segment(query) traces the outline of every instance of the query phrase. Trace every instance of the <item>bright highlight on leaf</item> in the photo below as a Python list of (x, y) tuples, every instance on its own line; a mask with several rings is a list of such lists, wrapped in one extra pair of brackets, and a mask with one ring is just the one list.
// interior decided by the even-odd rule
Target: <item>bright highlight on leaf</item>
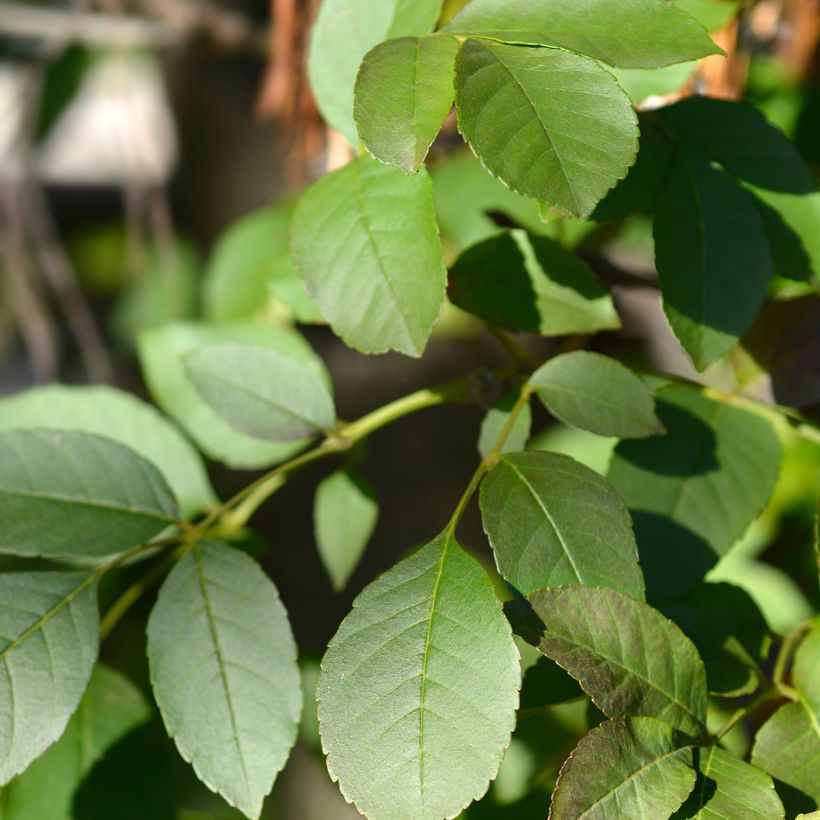
[(713, 54), (723, 54), (722, 50), (710, 39), (706, 30), (701, 24), (671, 3), (664, 0), (473, 0), (444, 30), (457, 34), (483, 37), (513, 43), (561, 47), (622, 68), (653, 68), (694, 60)]
[(450, 534), (444, 534), (390, 570), (365, 589), (328, 647), (317, 692), (321, 734), (331, 776), (339, 782), (343, 795), (371, 820), (394, 820), (398, 817), (429, 820), (456, 816), (473, 800), (483, 795), (498, 769), (514, 725), (520, 679), (518, 653), (489, 579), (473, 558), (466, 555)]
[(331, 394), (320, 376), (304, 363), (273, 350), (256, 346), (226, 343), (201, 348), (186, 355), (184, 360), (187, 374), (205, 402), (232, 427), (242, 433), (261, 439), (280, 442), (308, 438), (320, 431), (328, 431), (335, 422), (335, 410)]
[(156, 468), (131, 450), (107, 438), (76, 431), (31, 430), (0, 433), (0, 516), (4, 522), (0, 534), (0, 552), (46, 557), (107, 556), (146, 542), (178, 519), (176, 503), (168, 486)]
[(638, 599), (644, 598), (644, 584), (630, 518), (625, 506), (604, 478), (566, 456), (550, 453), (528, 452), (504, 455), (482, 484), (480, 499), (484, 527), (492, 545), (499, 570), (504, 578), (523, 595), (537, 589), (572, 583), (611, 587)]
[(20, 572), (0, 575), (0, 785), (4, 785), (21, 772), (59, 738), (80, 701), (86, 688), (98, 650), (99, 632), (96, 578), (82, 573), (68, 572)]
[(413, 177), (364, 155), (347, 166), (318, 180), (301, 199), (292, 222), (292, 248), (294, 259), (312, 296), (335, 332), (350, 346), (364, 353), (382, 353), (392, 350), (419, 357), (443, 307), (446, 276), (433, 208), (431, 181), (424, 171)]
[(377, 46), (364, 58), (357, 78), (355, 96), (355, 115), (359, 136), (370, 153), (378, 160), (395, 165), (410, 174), (416, 173), (422, 165), (427, 153), (453, 104), (455, 60), (460, 44), (457, 39), (444, 35), (389, 40)]
[(612, 75), (591, 59), (557, 49), (526, 48), (468, 39), (458, 55), (456, 73), (456, 98), (459, 127), (468, 143), (487, 169), (514, 190), (577, 216), (587, 216), (636, 159), (638, 139), (637, 117), (628, 98)]
[(153, 690), (168, 731), (184, 759), (191, 762), (200, 779), (250, 818), (258, 818), (264, 799), (288, 757), (296, 737), (301, 706), (301, 693), (295, 646), (285, 610), (272, 583), (252, 559), (220, 542), (206, 542), (194, 545), (165, 580), (148, 624), (148, 652)]
[(578, 351), (553, 358), (533, 374), (529, 382), (548, 410), (566, 424), (604, 436), (623, 438), (642, 438), (664, 434), (665, 428), (656, 416), (653, 396), (642, 380), (618, 361), (599, 354), (583, 351)]

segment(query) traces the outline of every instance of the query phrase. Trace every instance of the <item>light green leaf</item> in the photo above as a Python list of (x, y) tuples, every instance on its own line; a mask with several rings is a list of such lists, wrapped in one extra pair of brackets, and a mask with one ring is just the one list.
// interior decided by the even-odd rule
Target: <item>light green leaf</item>
[(283, 767), (296, 738), (302, 701), (295, 645), (286, 612), (272, 583), (250, 557), (219, 542), (204, 542), (193, 546), (165, 580), (148, 624), (148, 652), (153, 690), (167, 729), (183, 758), (191, 763), (200, 779), (250, 818), (256, 818), (279, 770)]
[(604, 478), (566, 456), (550, 453), (526, 452), (503, 455), (481, 486), (480, 501), (483, 523), (493, 548), (497, 565), (502, 576), (523, 595), (537, 589), (570, 583), (612, 587), (637, 599), (644, 598), (644, 584), (630, 518), (625, 506)]
[(131, 450), (109, 439), (77, 431), (28, 430), (0, 433), (0, 518), (4, 522), (0, 532), (0, 552), (45, 557), (107, 556), (145, 542), (177, 520), (177, 508), (170, 489), (156, 468)]
[(295, 262), (325, 318), (345, 343), (364, 353), (382, 353), (392, 350), (419, 357), (443, 307), (446, 276), (432, 202), (432, 185), (426, 171), (412, 177), (363, 155), (347, 166), (318, 180), (300, 200), (292, 224), (292, 249)]
[(670, 3), (653, 0), (473, 0), (444, 30), (457, 34), (479, 36), (509, 42), (565, 48), (613, 65), (628, 68), (655, 68), (724, 52), (711, 41), (704, 26)]
[(526, 599), (515, 599), (506, 606), (518, 633), (574, 676), (596, 705), (609, 717), (638, 716), (655, 717), (692, 736), (701, 735), (704, 731), (707, 700), (705, 669), (695, 647), (676, 625), (650, 606), (611, 589), (569, 585), (531, 592)]
[(629, 99), (611, 75), (591, 59), (560, 50), (524, 48), (468, 39), (459, 53), (456, 66), (456, 100), (460, 130), (485, 167), (514, 190), (577, 216), (587, 216), (636, 159), (638, 137), (637, 118)]
[(353, 115), (356, 76), (363, 58), (376, 44), (392, 38), (426, 35), (431, 31), (440, 15), (442, 0), (380, 0), (375, 4), (370, 0), (323, 0), (311, 34), (308, 59), (308, 73), (313, 93), (323, 117), (334, 128), (344, 134), (353, 145), (357, 145), (357, 131)]
[(762, 771), (716, 746), (695, 749), (695, 765), (698, 772), (698, 781), (690, 797), (677, 813), (673, 815), (674, 820), (725, 820), (729, 818), (742, 818), (746, 820), (783, 820), (785, 813), (771, 778)]
[(3, 820), (72, 820), (76, 815), (73, 806), (75, 791), (95, 764), (115, 743), (148, 718), (150, 711), (147, 703), (138, 689), (119, 673), (99, 663), (94, 669), (86, 691), (76, 711), (59, 740), (4, 790)]
[(752, 751), (752, 763), (765, 771), (773, 777), (794, 788), (813, 800), (816, 805), (820, 805), (820, 704), (811, 704), (802, 696), (797, 702), (789, 703), (779, 708), (758, 731)]
[(576, 255), (551, 239), (528, 234), (521, 230), (511, 230), (487, 239), (464, 252), (449, 271), (449, 297), (454, 304), (486, 321), (514, 331), (527, 331), (546, 336), (556, 336), (573, 333), (593, 333), (600, 330), (620, 328), (620, 322), (609, 293), (599, 284), (590, 267)]
[(691, 770), (692, 750), (688, 740), (666, 724), (649, 716), (606, 721), (586, 735), (563, 765), (553, 794), (549, 817), (555, 820), (575, 820), (582, 817), (589, 820), (653, 820), (671, 815), (690, 794), (695, 783), (695, 773)]
[(250, 323), (232, 323), (221, 325), (184, 323), (168, 325), (145, 334), (141, 337), (139, 350), (144, 376), (154, 400), (183, 426), (207, 455), (234, 468), (247, 469), (261, 468), (286, 459), (295, 453), (300, 445), (264, 442), (239, 433), (222, 420), (203, 401), (186, 375), (182, 359), (184, 355), (205, 346), (231, 342), (265, 347), (300, 361), (329, 382), (324, 366), (302, 336), (293, 330), (276, 326)]
[(345, 587), (366, 548), (375, 527), (379, 511), (372, 489), (358, 474), (349, 469), (342, 469), (335, 472), (322, 481), (317, 488), (314, 505), (314, 524), (318, 551), (334, 587), (338, 591)]
[(48, 572), (25, 572), (0, 575), (0, 722), (0, 785), (4, 785), (21, 772), (59, 738), (80, 701), (89, 679), (98, 650), (99, 632), (95, 574)]
[(679, 151), (674, 157), (670, 172), (656, 202), (654, 226), (655, 253), (665, 312), (673, 330), (699, 371), (729, 351), (750, 326), (763, 302), (773, 270), (772, 258), (762, 219), (750, 195), (726, 174), (693, 154), (688, 156)]
[(772, 426), (758, 415), (726, 403), (713, 402), (693, 387), (675, 384), (656, 393), (658, 415), (668, 431), (666, 436), (640, 441), (621, 442), (616, 448), (609, 470), (609, 479), (632, 513), (641, 561), (650, 600), (674, 598), (695, 584), (742, 535), (766, 505), (777, 481), (782, 451)]
[(510, 741), (520, 685), (518, 654), (491, 583), (476, 561), (464, 553), (450, 534), (444, 534), (376, 580), (354, 601), (354, 607), (327, 648), (317, 693), (321, 734), (331, 776), (338, 781), (345, 797), (372, 820), (437, 820), (458, 815), (464, 807), (484, 794)]
[(665, 429), (656, 415), (653, 396), (643, 381), (631, 371), (614, 359), (587, 351), (577, 351), (556, 357), (537, 370), (530, 379), (530, 384), (549, 411), (564, 423), (607, 437), (631, 438), (644, 438), (664, 433)]
[(169, 484), (184, 511), (190, 513), (200, 511), (215, 504), (216, 499), (200, 456), (178, 430), (151, 406), (129, 393), (106, 386), (81, 387), (77, 386), (50, 385), (28, 390), (0, 400), (0, 430), (43, 428), (71, 429), (104, 436), (130, 448), (156, 466)]
[[(482, 422), (478, 445), (478, 449), (482, 458), (486, 458), (500, 437), (505, 428), (512, 410), (515, 406), (519, 397), (518, 393), (513, 392), (505, 395), (489, 410)], [(530, 405), (526, 404), (519, 412), (509, 432), (501, 449), (501, 453), (515, 452), (523, 450), (530, 435), (532, 417)]]
[(794, 686), (808, 701), (820, 710), (820, 620), (816, 620), (808, 633), (801, 642), (795, 655), (792, 673)]
[(713, 0), (674, 0), (676, 6), (681, 9), (701, 23), (709, 32), (716, 32), (728, 23), (739, 13), (742, 3), (737, 0), (722, 0), (718, 3)]
[(289, 246), (289, 227), (293, 209), (289, 206), (275, 206), (257, 210), (247, 215), (231, 226), (221, 237), (212, 254), (205, 274), (203, 298), (206, 317), (213, 321), (234, 321), (254, 318), (270, 309), (272, 297), (283, 303), (292, 313), (297, 321), (311, 323), (323, 321), (319, 311), (306, 292), (302, 281), (292, 263)]
[(332, 396), (320, 375), (305, 363), (271, 349), (256, 346), (232, 343), (201, 347), (183, 356), (186, 372), (202, 398), (222, 419), (239, 432), (261, 439), (280, 442), (308, 438), (320, 431), (330, 429), (335, 421), (335, 409)]
[(378, 160), (395, 165), (410, 174), (416, 173), (424, 162), (427, 153), (453, 104), (455, 60), (460, 44), (457, 39), (444, 35), (422, 37), (411, 37), (389, 40), (377, 46), (364, 58), (356, 80), (354, 113), (359, 135), (369, 152)]

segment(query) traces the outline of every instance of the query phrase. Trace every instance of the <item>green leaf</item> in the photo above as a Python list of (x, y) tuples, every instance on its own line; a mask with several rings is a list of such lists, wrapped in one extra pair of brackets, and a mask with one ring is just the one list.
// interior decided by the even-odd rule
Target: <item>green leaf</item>
[(456, 66), (456, 99), (460, 131), (488, 170), (514, 190), (577, 216), (587, 216), (615, 183), (624, 176), (636, 158), (638, 136), (637, 117), (628, 98), (611, 74), (589, 58), (555, 49), (524, 48), (468, 39), (459, 53)]
[(108, 556), (147, 541), (178, 519), (176, 505), (167, 483), (154, 466), (129, 449), (109, 439), (77, 431), (28, 430), (0, 433), (0, 518), (4, 522), (0, 534), (0, 552), (45, 557)]
[(96, 574), (49, 572), (26, 572), (0, 575), (0, 739), (0, 785), (4, 785), (21, 772), (59, 738), (80, 701), (88, 683), (97, 654), (99, 637), (99, 620), (96, 597)]
[(692, 736), (701, 735), (704, 730), (707, 700), (705, 669), (695, 647), (676, 625), (650, 606), (611, 589), (569, 585), (531, 592), (526, 599), (516, 599), (506, 606), (517, 632), (576, 678), (595, 704), (609, 717), (640, 716), (655, 717)]
[(639, 600), (644, 598), (643, 576), (638, 565), (638, 555), (629, 515), (624, 504), (602, 477), (566, 456), (551, 453), (525, 452), (502, 456), (481, 486), (480, 503), (484, 528), (488, 535), (500, 574), (521, 593), (568, 583), (612, 587)]
[[(502, 397), (488, 412), (482, 422), (478, 445), (478, 452), (485, 459), (493, 449), (505, 428), (511, 413), (517, 402), (520, 394), (515, 392), (511, 392)], [(519, 412), (509, 432), (501, 449), (501, 453), (515, 452), (523, 450), (530, 435), (532, 418), (530, 405), (526, 404)]]
[(232, 343), (204, 346), (183, 356), (187, 375), (207, 405), (235, 430), (253, 437), (278, 442), (302, 439), (330, 429), (335, 421), (335, 409), (332, 396), (320, 375), (304, 362), (264, 347)]
[(292, 224), (292, 252), (308, 289), (335, 332), (350, 346), (364, 353), (382, 353), (393, 350), (419, 357), (443, 307), (446, 276), (432, 202), (432, 185), (425, 171), (413, 177), (364, 155), (343, 168), (317, 181), (300, 200)]
[(728, 352), (749, 327), (763, 302), (773, 270), (773, 263), (762, 219), (750, 195), (725, 174), (697, 156), (677, 153), (656, 204), (654, 227), (656, 261), (666, 315), (674, 332), (700, 371)]
[(751, 756), (752, 763), (767, 772), (773, 777), (792, 787), (814, 801), (815, 806), (820, 805), (820, 704), (811, 704), (802, 696), (798, 701), (786, 704), (775, 712), (757, 733)]
[(775, 191), (799, 194), (814, 193), (817, 189), (811, 173), (796, 148), (783, 133), (769, 123), (759, 110), (747, 103), (697, 96), (693, 96), (655, 112), (656, 116), (690, 146), (696, 146), (710, 159), (721, 164), (728, 172), (754, 185)]
[(252, 559), (218, 541), (195, 544), (165, 580), (148, 624), (148, 653), (153, 689), (167, 729), (183, 758), (191, 763), (200, 779), (249, 817), (256, 818), (296, 739), (302, 700), (294, 642), (286, 612), (272, 583)]
[(350, 469), (340, 469), (323, 480), (317, 488), (313, 510), (317, 549), (335, 590), (340, 591), (345, 587), (366, 548), (377, 522), (379, 510), (371, 487), (356, 473)]
[(293, 209), (289, 206), (275, 206), (261, 209), (248, 214), (230, 227), (220, 238), (210, 258), (205, 275), (203, 296), (205, 315), (209, 320), (222, 322), (249, 319), (269, 311), (273, 297), (285, 305), (297, 321), (311, 323), (323, 321), (319, 311), (308, 295), (291, 259), (289, 245), (289, 227)]
[(0, 400), (0, 430), (29, 429), (38, 427), (77, 430), (106, 437), (130, 448), (156, 466), (167, 481), (185, 512), (192, 513), (215, 505), (216, 499), (200, 456), (178, 430), (151, 406), (129, 393), (106, 386), (81, 387), (77, 386), (49, 385), (24, 391)]
[(767, 658), (771, 643), (768, 626), (756, 604), (746, 591), (727, 583), (708, 583), (697, 586), (685, 596), (664, 607), (663, 612), (674, 621), (694, 643), (704, 661), (710, 692), (723, 696), (738, 696), (754, 692), (761, 684), (761, 666)]
[(300, 361), (329, 382), (324, 365), (301, 335), (287, 328), (251, 323), (233, 323), (221, 325), (178, 323), (151, 331), (141, 336), (139, 352), (143, 371), (149, 389), (155, 401), (182, 425), (207, 455), (234, 468), (247, 469), (261, 468), (286, 459), (294, 454), (301, 445), (263, 442), (235, 431), (203, 401), (186, 375), (181, 357), (204, 346), (231, 342), (265, 347)]
[(474, 0), (444, 29), (456, 34), (478, 36), (509, 42), (533, 45), (554, 46), (581, 53), (615, 66), (638, 68), (655, 68), (724, 52), (711, 41), (704, 26), (670, 3), (653, 0)]
[(514, 331), (527, 331), (546, 336), (556, 336), (573, 333), (592, 333), (602, 330), (620, 328), (620, 322), (609, 293), (599, 284), (590, 267), (576, 255), (551, 239), (532, 235), (519, 229), (496, 235), (471, 247), (460, 256), (449, 271), (449, 297), (454, 304), (486, 321)]
[(339, 782), (343, 795), (372, 820), (393, 820), (398, 817), (428, 820), (457, 816), (464, 807), (484, 794), (511, 739), (520, 682), (518, 653), (490, 581), (476, 561), (464, 553), (450, 534), (444, 534), (392, 568), (363, 591), (327, 649), (317, 692), (321, 734), (331, 776)]
[(671, 727), (649, 716), (606, 721), (586, 735), (563, 765), (553, 794), (549, 817), (555, 820), (575, 820), (582, 817), (589, 820), (612, 820), (617, 817), (632, 820), (667, 817), (679, 807), (690, 793), (695, 783), (695, 774), (691, 769), (692, 749), (687, 740)]
[(657, 395), (658, 414), (668, 432), (665, 437), (619, 443), (609, 467), (609, 480), (631, 511), (650, 600), (671, 598), (688, 590), (731, 548), (766, 505), (777, 480), (782, 452), (775, 432), (766, 420), (745, 410), (708, 399), (697, 390), (680, 384), (663, 388)]
[(459, 40), (445, 35), (412, 37), (389, 40), (377, 46), (364, 58), (356, 80), (354, 113), (359, 135), (368, 150), (377, 160), (397, 166), (409, 174), (415, 174), (423, 164), (427, 153), (453, 104), (455, 59), (460, 47)]
[(312, 29), (308, 59), (308, 73), (313, 93), (323, 117), (335, 129), (345, 135), (352, 145), (357, 145), (357, 131), (353, 115), (356, 76), (363, 58), (378, 43), (393, 38), (426, 35), (431, 31), (440, 15), (442, 0), (381, 0), (376, 5), (370, 0), (323, 0), (317, 19)]
[(94, 669), (86, 691), (76, 711), (59, 740), (4, 790), (3, 820), (71, 820), (75, 815), (73, 804), (75, 791), (95, 764), (104, 754), (130, 731), (148, 719), (150, 712), (148, 705), (139, 690), (119, 673), (99, 663)]
[(808, 701), (820, 710), (820, 620), (815, 620), (814, 624), (808, 634), (801, 642), (795, 655), (792, 674), (794, 686)]
[(555, 357), (532, 374), (530, 383), (543, 403), (552, 414), (565, 423), (603, 436), (625, 438), (644, 438), (664, 433), (665, 429), (655, 414), (655, 404), (652, 394), (642, 380), (618, 361), (602, 355), (585, 351), (577, 351)]
[(771, 778), (762, 771), (716, 746), (695, 749), (695, 764), (698, 775), (698, 781), (690, 797), (677, 813), (673, 815), (674, 820), (723, 820), (736, 817), (746, 820), (783, 820), (785, 815), (783, 806), (775, 790)]
[(681, 9), (701, 23), (709, 32), (715, 32), (721, 29), (739, 13), (741, 4), (738, 0), (722, 0), (722, 2), (715, 2), (715, 0), (674, 0), (676, 6)]

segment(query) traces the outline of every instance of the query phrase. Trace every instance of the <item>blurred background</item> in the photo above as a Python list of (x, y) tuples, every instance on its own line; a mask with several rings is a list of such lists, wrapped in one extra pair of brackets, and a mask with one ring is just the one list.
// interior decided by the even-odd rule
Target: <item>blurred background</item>
[[(353, 156), (343, 138), (325, 129), (311, 96), (304, 66), (309, 30), (320, 0), (46, 0), (0, 3), (0, 397), (43, 383), (110, 384), (150, 400), (136, 345), (141, 333), (175, 323), (182, 328), (238, 322), (298, 328), (330, 369), (341, 418), (355, 418), (399, 396), (505, 360), (505, 349), (475, 320), (449, 306), (423, 358), (365, 357), (347, 348), (330, 333), (296, 281), (287, 250), (288, 212), (304, 185)], [(541, 221), (536, 204), (505, 189), (481, 170), (449, 120), (429, 159), (447, 260), (503, 225), (516, 223), (575, 247), (613, 292), (624, 328), (577, 343), (614, 354), (646, 373), (672, 374), (787, 405), (804, 418), (820, 419), (820, 295), (820, 247), (809, 248), (804, 278), (775, 280), (771, 294), (787, 301), (770, 305), (731, 359), (698, 376), (671, 335), (661, 310), (654, 269), (650, 219), (638, 216), (613, 224), (574, 220)], [(478, 431), (489, 401), (478, 395), (472, 405), (442, 407), (408, 418), (373, 437), (358, 466), (377, 493), (381, 514), (367, 553), (344, 592), (335, 593), (316, 554), (312, 515), (315, 485), (337, 465), (329, 463), (297, 475), (253, 520), (248, 545), (261, 559), (282, 593), (303, 655), (306, 691), (311, 692), (322, 651), (361, 588), (403, 554), (440, 531), (476, 464)], [(700, 18), (729, 56), (664, 69), (616, 72), (637, 105), (650, 109), (693, 93), (751, 101), (792, 138), (809, 164), (820, 170), (820, 9), (817, 0), (680, 0), (680, 5)], [(815, 611), (819, 603), (810, 524), (820, 486), (820, 435), (784, 424), (779, 429), (788, 454), (774, 501), (743, 542), (711, 575), (741, 585), (757, 600), (773, 628), (783, 632)], [(558, 768), (591, 718), (577, 702), (524, 719), (497, 782), (469, 817), (541, 817)], [(118, 819), (132, 794), (134, 817), (234, 817), (193, 779), (157, 726), (150, 726), (157, 743), (128, 776), (117, 768)], [(344, 803), (324, 770), (309, 696), (302, 739), (266, 810), (269, 817), (330, 820), (358, 815)], [(613, 442), (556, 425), (536, 409), (531, 447), (557, 448), (604, 472)], [(150, 595), (123, 623), (101, 655), (147, 689), (143, 633)], [(257, 474), (228, 468), (213, 450), (207, 468), (218, 495), (225, 498)], [(461, 532), (465, 544), (486, 558), (485, 538), (474, 510)], [(536, 359), (554, 350), (554, 341), (525, 336), (518, 340)], [(777, 350), (761, 350), (760, 327), (778, 340)], [(451, 17), (465, 2), (447, 0), (443, 14)]]

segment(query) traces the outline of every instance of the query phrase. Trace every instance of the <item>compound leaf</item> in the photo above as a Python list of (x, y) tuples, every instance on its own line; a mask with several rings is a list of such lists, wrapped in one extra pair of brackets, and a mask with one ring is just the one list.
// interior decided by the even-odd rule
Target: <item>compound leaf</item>
[(305, 363), (268, 348), (231, 343), (209, 345), (191, 352), (184, 357), (186, 372), (202, 398), (222, 419), (239, 432), (264, 440), (280, 442), (308, 438), (322, 430), (329, 430), (335, 421), (335, 409), (332, 397), (323, 379)]
[(476, 561), (464, 553), (450, 534), (444, 534), (381, 576), (361, 594), (326, 651), (317, 693), (321, 734), (331, 776), (338, 781), (345, 797), (372, 820), (393, 820), (398, 817), (431, 820), (455, 816), (473, 800), (483, 795), (497, 771), (514, 726), (520, 679), (518, 653), (490, 581)]
[(656, 68), (724, 52), (712, 42), (701, 24), (673, 4), (656, 0), (472, 0), (466, 8), (445, 27), (445, 31), (515, 43), (558, 47), (581, 53), (614, 66), (629, 68)]
[(446, 278), (432, 200), (432, 185), (426, 171), (410, 177), (394, 167), (384, 165), (365, 155), (317, 181), (300, 200), (292, 224), (292, 247), (294, 258), (308, 289), (333, 329), (347, 344), (364, 353), (382, 353), (392, 350), (419, 357), (443, 307)]
[(99, 633), (96, 574), (49, 572), (23, 572), (0, 575), (0, 735), (0, 785), (4, 785), (21, 772), (59, 738), (79, 703), (87, 686), (98, 651)]
[(563, 765), (553, 794), (549, 817), (553, 820), (575, 820), (582, 817), (591, 820), (609, 820), (616, 817), (644, 820), (670, 816), (690, 794), (695, 783), (695, 774), (691, 767), (692, 753), (690, 742), (667, 724), (648, 716), (605, 721), (585, 736)]
[(635, 598), (643, 599), (644, 585), (629, 514), (623, 503), (604, 478), (566, 456), (552, 453), (527, 452), (503, 455), (481, 486), (480, 501), (483, 523), (493, 548), (497, 564), (502, 576), (520, 592), (525, 594), (537, 589), (572, 583), (611, 587)]
[(183, 758), (191, 763), (200, 779), (250, 818), (258, 817), (264, 800), (295, 742), (302, 700), (295, 646), (288, 619), (275, 587), (252, 558), (219, 542), (196, 543), (165, 580), (148, 624), (148, 652), (153, 690), (168, 731)]
[(410, 175), (416, 173), (424, 162), (427, 153), (453, 104), (455, 59), (461, 44), (456, 39), (445, 35), (399, 38), (382, 43), (369, 52), (362, 63), (356, 82), (354, 112), (359, 134), (367, 149), (377, 160), (397, 166)]
[(524, 599), (515, 599), (506, 606), (518, 633), (574, 676), (596, 705), (609, 717), (638, 716), (655, 717), (692, 736), (703, 734), (707, 700), (706, 677), (703, 663), (694, 646), (678, 627), (650, 606), (611, 589), (568, 585), (532, 592)]
[(557, 49), (534, 49), (468, 39), (459, 53), (456, 65), (456, 99), (460, 131), (488, 170), (514, 190), (577, 216), (587, 216), (636, 159), (638, 139), (637, 117), (628, 98), (612, 75), (591, 59)]
[(642, 380), (618, 361), (599, 354), (585, 351), (577, 351), (556, 357), (537, 370), (530, 379), (530, 384), (549, 411), (560, 420), (572, 426), (607, 437), (642, 438), (662, 434), (665, 430), (655, 413), (655, 404), (652, 394)]
[(147, 541), (177, 519), (177, 509), (172, 493), (157, 468), (128, 448), (109, 439), (79, 431), (23, 430), (0, 433), (0, 517), (3, 521), (0, 537), (0, 552), (45, 557), (108, 556)]

